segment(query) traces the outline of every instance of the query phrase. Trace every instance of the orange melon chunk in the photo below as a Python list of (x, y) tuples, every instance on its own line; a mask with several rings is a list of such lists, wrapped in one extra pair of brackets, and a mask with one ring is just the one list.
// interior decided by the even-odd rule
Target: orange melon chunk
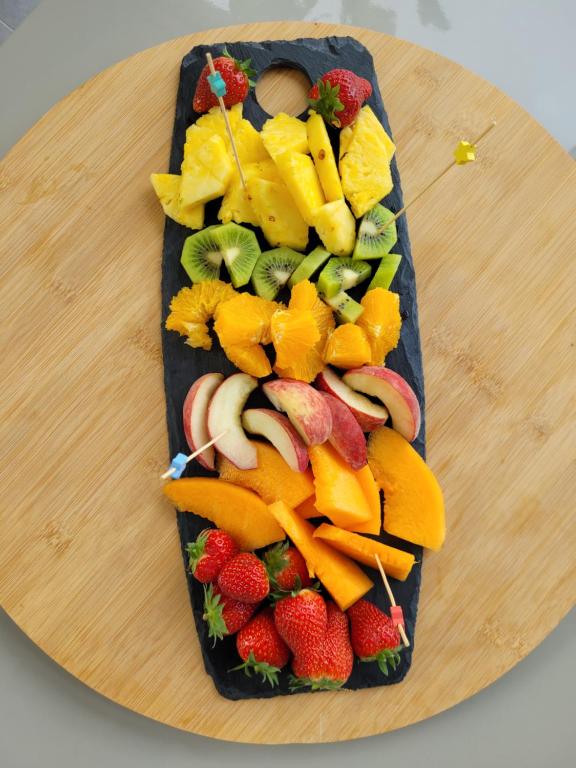
[(325, 443), (310, 447), (309, 452), (314, 478), (314, 483), (316, 491), (316, 507), (320, 515), (326, 516), (336, 525), (343, 528), (348, 528), (372, 519), (372, 513), (367, 500), (353, 470), (340, 456), (331, 445)]
[(372, 474), (370, 467), (367, 465), (355, 472), (356, 477), (364, 493), (371, 511), (371, 518), (365, 522), (356, 524), (350, 527), (349, 530), (366, 534), (379, 535), (382, 524), (382, 509), (379, 488)]
[(415, 561), (414, 555), (374, 540), (339, 528), (328, 524), (321, 524), (314, 533), (314, 537), (325, 541), (340, 552), (372, 568), (377, 569), (376, 553), (380, 559), (386, 573), (399, 580), (404, 581), (409, 574)]
[(321, 515), (316, 508), (315, 503), (316, 499), (314, 494), (307, 499), (296, 507), (295, 510), (298, 514), (298, 515), (304, 519), (308, 519), (318, 517), (322, 516)]
[(320, 539), (314, 538), (314, 526), (299, 516), (297, 512), (282, 502), (276, 502), (269, 507), (270, 512), (287, 534), (306, 560), (309, 570), (313, 571), (331, 595), (342, 611), (346, 610), (368, 592), (374, 584), (360, 567), (351, 560), (333, 549)]
[(179, 479), (166, 484), (163, 490), (168, 499), (181, 511), (192, 512), (211, 521), (219, 528), (228, 532), (235, 540), (242, 550), (253, 550), (281, 540), (285, 538), (284, 532), (270, 513), (265, 503), (253, 492), (219, 479), (198, 477)]
[(296, 507), (315, 493), (311, 471), (297, 472), (291, 469), (277, 450), (267, 443), (254, 442), (257, 454), (258, 465), (256, 469), (245, 470), (239, 469), (223, 456), (219, 455), (217, 468), (221, 479), (249, 489), (258, 494), (267, 505), (277, 501), (282, 500), (292, 507)]
[(368, 445), (368, 460), (377, 484), (384, 492), (384, 530), (393, 535), (434, 550), (440, 549), (445, 539), (445, 512), (442, 491), (433, 473), (409, 442), (396, 431), (386, 427), (381, 427), (370, 434)]

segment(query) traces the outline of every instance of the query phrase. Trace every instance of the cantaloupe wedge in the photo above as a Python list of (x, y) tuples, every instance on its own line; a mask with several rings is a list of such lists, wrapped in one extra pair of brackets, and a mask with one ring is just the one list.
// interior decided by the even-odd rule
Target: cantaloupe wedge
[(342, 611), (346, 610), (368, 592), (373, 587), (373, 582), (355, 563), (329, 546), (323, 541), (314, 537), (314, 526), (299, 516), (297, 512), (280, 501), (269, 506), (270, 512), (285, 531), (306, 560), (309, 570), (314, 572), (329, 592)]
[(242, 550), (253, 550), (281, 540), (285, 538), (284, 532), (268, 509), (265, 503), (251, 491), (216, 478), (183, 478), (166, 484), (163, 490), (168, 499), (181, 511), (192, 512), (211, 521), (219, 528), (228, 532), (235, 540)]
[(356, 524), (347, 529), (355, 532), (376, 535), (380, 533), (382, 522), (382, 508), (379, 487), (375, 481), (369, 466), (367, 465), (355, 472), (356, 477), (361, 487), (368, 502), (371, 512), (371, 517), (367, 522)]
[(407, 440), (394, 430), (386, 427), (382, 427), (371, 433), (368, 444), (368, 458), (370, 467), (377, 483), (384, 492), (384, 530), (398, 537), (434, 550), (440, 549), (445, 539), (445, 514), (443, 496), (439, 484), (431, 470)]
[(413, 555), (375, 540), (339, 528), (328, 524), (321, 524), (314, 533), (314, 537), (325, 541), (331, 546), (346, 555), (372, 568), (377, 569), (376, 553), (380, 559), (386, 573), (399, 580), (404, 581), (409, 574), (415, 561)]
[(316, 497), (315, 505), (320, 515), (326, 516), (336, 525), (343, 528), (353, 527), (358, 524), (366, 522), (372, 518), (372, 512), (354, 471), (340, 456), (331, 445), (325, 443), (310, 447), (309, 452), (314, 478)]
[(267, 505), (279, 500), (283, 500), (293, 509), (314, 494), (314, 487), (312, 473), (308, 470), (301, 472), (297, 472), (291, 469), (277, 450), (269, 444), (253, 441), (256, 448), (258, 465), (256, 469), (244, 470), (239, 469), (223, 456), (219, 455), (217, 467), (221, 479), (252, 490), (259, 495)]
[(321, 515), (316, 508), (315, 503), (316, 499), (314, 494), (307, 499), (295, 508), (295, 511), (304, 519), (308, 519), (317, 517), (321, 517)]

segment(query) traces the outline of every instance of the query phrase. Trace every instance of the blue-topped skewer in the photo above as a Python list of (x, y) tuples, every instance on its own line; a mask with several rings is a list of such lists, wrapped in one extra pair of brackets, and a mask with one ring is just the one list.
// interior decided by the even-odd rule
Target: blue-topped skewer
[(188, 463), (198, 456), (205, 450), (213, 445), (226, 434), (227, 430), (222, 432), (189, 455), (178, 453), (172, 460), (169, 469), (161, 475), (161, 479), (179, 479), (183, 473)]

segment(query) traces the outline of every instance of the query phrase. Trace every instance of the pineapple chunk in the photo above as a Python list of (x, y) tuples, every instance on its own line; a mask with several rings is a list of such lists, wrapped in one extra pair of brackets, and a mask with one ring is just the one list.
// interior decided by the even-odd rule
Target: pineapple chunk
[(356, 238), (356, 222), (344, 199), (330, 202), (317, 209), (314, 219), (314, 226), (325, 248), (331, 253), (337, 256), (349, 256), (353, 250)]
[[(194, 125), (195, 127), (208, 130), (211, 135), (216, 134), (220, 136), (225, 142), (227, 147), (229, 147), (229, 139), (223, 115), (219, 107), (214, 107), (205, 114), (198, 118)], [(228, 118), (232, 132), (235, 135), (237, 129), (243, 120), (242, 117), (242, 109), (243, 105), (241, 103), (235, 105), (227, 111)]]
[(181, 176), (174, 174), (151, 174), (150, 181), (166, 215), (178, 223), (192, 229), (202, 229), (204, 221), (204, 204), (199, 204), (185, 211), (180, 208), (179, 201), (179, 197), (181, 181)]
[(243, 119), (234, 132), (235, 141), (240, 161), (244, 171), (244, 164), (268, 160), (270, 157), (264, 145), (261, 135), (248, 120)]
[(339, 154), (339, 159), (341, 160), (347, 151), (349, 145), (352, 138), (353, 129), (353, 125), (348, 125), (340, 131)]
[(333, 151), (324, 120), (319, 114), (312, 113), (307, 122), (307, 133), (309, 146), (323, 191), (327, 202), (343, 199), (343, 192)]
[[(232, 162), (223, 139), (218, 134), (214, 134), (193, 152), (190, 151), (188, 138), (184, 150), (184, 160), (182, 164), (182, 177), (179, 200), (181, 208), (187, 210), (199, 203), (203, 203), (221, 196), (225, 193), (233, 171)], [(195, 143), (198, 134), (192, 132), (192, 139)]]
[(389, 150), (394, 146), (381, 125), (368, 106), (361, 110), (352, 128), (351, 134), (341, 135), (341, 155), (339, 165), (343, 191), (356, 217), (359, 218), (389, 193), (393, 186), (390, 168)]
[(317, 173), (313, 162), (310, 156), (302, 153), (288, 151), (275, 157), (275, 161), (283, 181), (288, 188), (295, 202), (302, 217), (307, 224), (312, 225), (315, 211), (324, 204), (325, 200)]
[(247, 188), (249, 197), (261, 228), (267, 241), (272, 247), (285, 246), (304, 251), (308, 242), (308, 226), (301, 216), (292, 198), (288, 189), (284, 184), (261, 178), (254, 177), (247, 180)]
[(306, 124), (302, 121), (295, 117), (290, 116), (284, 113), (279, 113), (274, 117), (267, 120), (262, 129), (261, 134), (265, 147), (269, 154), (274, 158), (278, 155), (288, 151), (308, 153), (308, 141), (307, 137)]
[(396, 150), (396, 146), (370, 107), (367, 105), (361, 109), (361, 119), (366, 121), (366, 122), (380, 137), (386, 148), (389, 162), (391, 162)]
[[(217, 217), (221, 222), (226, 223), (233, 221), (240, 224), (245, 223), (258, 225), (259, 221), (248, 197), (247, 191), (242, 187), (238, 171), (234, 167), (232, 178), (225, 194)], [(243, 170), (245, 178), (260, 178), (282, 183), (275, 163), (269, 159), (258, 162), (243, 164)]]

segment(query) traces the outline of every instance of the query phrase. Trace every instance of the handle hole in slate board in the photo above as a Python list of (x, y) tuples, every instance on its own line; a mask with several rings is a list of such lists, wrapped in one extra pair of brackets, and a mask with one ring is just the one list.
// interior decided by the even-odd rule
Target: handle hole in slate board
[(273, 66), (266, 69), (260, 76), (257, 82), (255, 93), (256, 99), (259, 105), (269, 116), (273, 116), (280, 112), (295, 116), (300, 116), (305, 114), (308, 108), (307, 94), (312, 84), (308, 75), (301, 67), (286, 65)]

